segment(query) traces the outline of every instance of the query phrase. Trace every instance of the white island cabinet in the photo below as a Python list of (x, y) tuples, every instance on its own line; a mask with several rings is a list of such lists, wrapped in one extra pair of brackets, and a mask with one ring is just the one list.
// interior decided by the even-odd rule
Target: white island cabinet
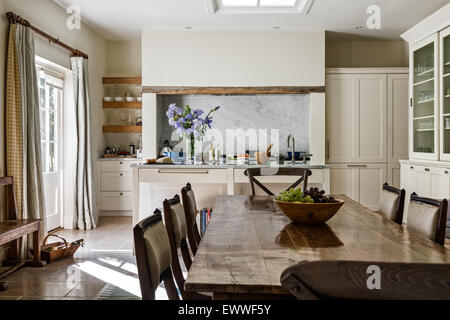
[[(225, 194), (249, 194), (250, 190), (248, 178), (244, 174), (245, 169), (249, 167), (263, 167), (259, 166), (201, 165), (194, 166), (182, 165), (132, 165), (133, 224), (135, 224), (153, 213), (155, 209), (161, 209), (164, 200), (172, 197), (176, 194), (180, 195), (181, 188), (189, 182), (192, 186), (196, 196), (198, 208), (213, 208), (217, 196)], [(312, 173), (308, 181), (308, 186), (316, 186), (322, 188), (329, 194), (330, 188), (330, 170), (328, 166), (320, 165), (297, 165), (293, 167), (311, 169)], [(257, 179), (266, 185), (275, 193), (280, 192), (296, 181), (299, 177), (283, 176), (265, 176)], [(257, 188), (257, 193), (265, 194)]]

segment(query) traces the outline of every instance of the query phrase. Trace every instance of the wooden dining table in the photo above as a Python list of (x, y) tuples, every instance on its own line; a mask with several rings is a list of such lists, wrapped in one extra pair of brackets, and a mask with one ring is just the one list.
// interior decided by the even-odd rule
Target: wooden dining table
[(280, 276), (285, 269), (301, 261), (335, 260), (356, 261), (439, 263), (450, 263), (450, 249), (437, 244), (430, 239), (408, 232), (405, 226), (399, 225), (364, 207), (358, 203), (343, 195), (336, 195), (335, 198), (346, 201), (341, 210), (324, 225), (298, 225), (293, 223), (276, 208), (271, 197), (259, 196), (233, 195), (234, 196), (218, 196), (208, 228), (202, 239), (185, 283), (185, 290), (195, 292), (211, 292), (214, 299), (263, 299), (290, 298), (288, 292), (281, 286)]

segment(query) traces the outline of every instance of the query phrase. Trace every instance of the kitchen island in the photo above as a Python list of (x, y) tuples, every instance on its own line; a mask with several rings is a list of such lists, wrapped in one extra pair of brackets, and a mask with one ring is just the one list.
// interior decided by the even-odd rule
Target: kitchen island
[[(196, 196), (198, 208), (213, 207), (217, 196), (222, 195), (250, 194), (248, 177), (244, 175), (244, 171), (249, 168), (276, 168), (275, 166), (253, 165), (186, 165), (132, 164), (132, 171), (133, 223), (135, 225), (141, 220), (151, 215), (156, 208), (161, 208), (163, 200), (172, 197), (176, 194), (180, 194), (181, 188), (189, 182), (192, 186)], [(326, 165), (307, 164), (287, 164), (277, 166), (309, 169), (313, 172), (308, 181), (308, 185), (315, 186), (324, 189), (326, 193), (330, 193), (330, 167)], [(282, 191), (298, 179), (297, 177), (287, 176), (266, 176), (257, 178), (274, 192)], [(263, 192), (257, 188), (258, 194)]]

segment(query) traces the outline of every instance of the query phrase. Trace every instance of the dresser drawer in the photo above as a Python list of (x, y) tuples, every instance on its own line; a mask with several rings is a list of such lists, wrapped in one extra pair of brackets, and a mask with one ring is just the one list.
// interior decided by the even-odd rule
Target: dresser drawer
[(126, 172), (102, 172), (101, 177), (101, 191), (132, 191), (132, 176), (131, 171)]
[(103, 172), (116, 172), (131, 171), (131, 165), (139, 162), (131, 161), (123, 161), (115, 160), (113, 161), (102, 161), (101, 170)]
[(195, 169), (171, 168), (165, 169), (152, 169), (140, 170), (140, 177), (149, 181), (152, 181), (153, 184), (159, 183), (166, 184), (181, 184), (185, 185), (187, 182), (194, 183), (205, 183), (222, 184), (226, 184), (228, 180), (227, 173), (227, 169), (201, 169), (203, 168)]
[(132, 211), (132, 192), (101, 192), (101, 210), (106, 211)]

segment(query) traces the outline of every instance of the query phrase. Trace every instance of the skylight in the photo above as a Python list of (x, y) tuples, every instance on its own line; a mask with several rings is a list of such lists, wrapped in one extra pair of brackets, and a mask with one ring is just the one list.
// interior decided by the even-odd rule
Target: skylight
[(260, 8), (267, 7), (284, 7), (291, 8), (296, 5), (297, 0), (221, 0), (223, 8), (247, 8), (251, 7), (255, 8), (262, 7)]
[(314, 1), (315, 0), (204, 0), (206, 5), (207, 12), (210, 14), (298, 14), (307, 15)]

